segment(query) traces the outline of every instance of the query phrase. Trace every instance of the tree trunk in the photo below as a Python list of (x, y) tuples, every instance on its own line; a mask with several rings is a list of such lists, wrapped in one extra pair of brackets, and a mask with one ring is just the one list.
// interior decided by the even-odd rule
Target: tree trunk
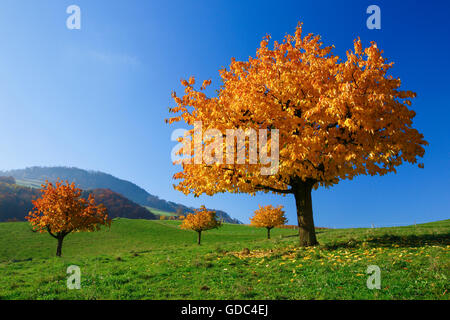
[(267, 239), (270, 239), (270, 232), (271, 228), (267, 228)]
[(60, 257), (62, 253), (62, 246), (64, 237), (62, 236), (58, 236), (57, 238), (58, 242), (56, 254), (56, 256)]
[(314, 182), (304, 182), (302, 181), (294, 186), (293, 189), (296, 202), (297, 214), (298, 220), (299, 234), (300, 246), (313, 246), (318, 244), (316, 237), (313, 217), (312, 202), (311, 193)]
[(201, 243), (201, 231), (198, 231), (198, 245), (202, 244)]

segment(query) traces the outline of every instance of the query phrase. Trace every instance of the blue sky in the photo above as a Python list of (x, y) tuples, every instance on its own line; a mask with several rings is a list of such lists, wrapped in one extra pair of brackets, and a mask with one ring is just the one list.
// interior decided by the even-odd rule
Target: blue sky
[[(226, 194), (196, 198), (173, 191), (171, 176), (178, 170), (171, 164), (170, 153), (175, 144), (169, 139), (173, 128), (164, 123), (169, 105), (173, 106), (169, 93), (182, 89), (178, 80), (194, 75), (198, 80), (211, 79), (217, 85), (218, 69), (229, 64), (231, 58), (244, 59), (254, 55), (261, 38), (268, 33), (278, 41), (287, 33), (292, 33), (299, 20), (303, 22), (305, 31), (320, 34), (327, 45), (335, 44), (335, 53), (342, 56), (352, 45), (353, 39), (359, 36), (365, 44), (375, 40), (395, 64), (392, 74), (401, 78), (404, 88), (419, 93), (412, 106), (417, 113), (414, 126), (424, 134), (430, 145), (426, 148), (425, 169), (403, 164), (396, 173), (381, 177), (359, 177), (330, 188), (313, 191), (313, 206), (316, 225), (328, 227), (357, 227), (403, 225), (450, 218), (449, 169), (450, 165), (449, 126), (450, 53), (448, 16), (450, 5), (444, 1), (431, 4), (421, 1), (214, 1), (164, 1), (4, 0), (0, 4), (0, 113), (0, 169), (11, 169), (37, 165), (47, 166), (62, 165), (103, 171), (133, 182), (162, 198), (193, 206), (206, 206), (224, 210), (245, 223), (259, 204), (284, 204), (290, 223), (296, 224), (294, 197), (265, 194), (255, 196)], [(373, 3), (381, 7), (381, 30), (369, 30), (366, 26), (366, 8)], [(81, 8), (81, 30), (66, 29), (66, 8), (73, 3)]]

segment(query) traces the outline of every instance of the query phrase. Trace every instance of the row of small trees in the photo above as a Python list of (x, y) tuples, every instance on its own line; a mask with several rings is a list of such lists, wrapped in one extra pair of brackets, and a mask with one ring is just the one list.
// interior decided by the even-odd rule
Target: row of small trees
[[(206, 209), (205, 206), (201, 206), (201, 208), (197, 210), (195, 209), (193, 214), (188, 214), (183, 221), (180, 228), (196, 231), (198, 234), (198, 238), (197, 242), (200, 246), (202, 232), (220, 227), (223, 223), (216, 219), (215, 211)], [(274, 207), (271, 205), (263, 207), (259, 206), (259, 209), (255, 211), (254, 215), (250, 220), (252, 226), (259, 227), (263, 227), (267, 229), (267, 238), (270, 239), (270, 231), (275, 227), (282, 225), (284, 225), (287, 220), (284, 215), (283, 206)]]
[[(55, 184), (47, 181), (42, 187), (41, 193), (41, 197), (36, 200), (32, 201), (34, 207), (26, 218), (30, 223), (34, 231), (42, 233), (48, 233), (58, 241), (56, 255), (61, 257), (63, 241), (66, 236), (72, 232), (89, 231), (97, 231), (103, 226), (110, 226), (111, 222), (106, 207), (102, 204), (97, 205), (94, 197), (91, 193), (88, 199), (82, 198), (82, 190), (75, 187), (74, 183), (69, 184), (68, 181), (63, 182), (58, 179)], [(204, 205), (199, 209), (194, 209), (194, 213), (183, 216), (181, 228), (196, 231), (198, 234), (198, 244), (200, 244), (202, 232), (216, 228), (219, 228), (223, 223), (216, 218), (216, 211), (208, 210)], [(263, 207), (260, 206), (251, 219), (251, 225), (258, 227), (263, 227), (267, 228), (267, 235), (270, 240), (270, 230), (275, 227), (284, 224), (286, 220), (282, 206), (274, 207), (270, 205)]]

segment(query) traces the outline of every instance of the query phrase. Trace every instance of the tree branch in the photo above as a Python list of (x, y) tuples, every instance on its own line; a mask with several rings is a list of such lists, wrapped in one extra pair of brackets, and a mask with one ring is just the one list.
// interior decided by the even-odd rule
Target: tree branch
[(291, 189), (282, 190), (280, 189), (270, 187), (268, 186), (258, 185), (254, 187), (256, 188), (254, 189), (263, 190), (267, 190), (279, 193), (285, 194), (289, 194), (293, 193), (293, 190)]
[(52, 237), (57, 238), (57, 236), (52, 233), (49, 226), (47, 224), (46, 228), (48, 232)]

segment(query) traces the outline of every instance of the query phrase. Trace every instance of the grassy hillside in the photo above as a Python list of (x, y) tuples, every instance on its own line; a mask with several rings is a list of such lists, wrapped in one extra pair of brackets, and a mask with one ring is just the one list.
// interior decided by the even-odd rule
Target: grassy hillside
[[(318, 231), (318, 239), (322, 245), (314, 248), (296, 248), (296, 230), (274, 229), (272, 240), (265, 240), (266, 231), (248, 226), (225, 224), (221, 229), (204, 232), (202, 246), (195, 245), (196, 233), (179, 229), (179, 221), (157, 221), (116, 219), (110, 229), (94, 233), (81, 233), (70, 235), (65, 240), (62, 258), (55, 258), (56, 242), (49, 235), (32, 233), (27, 223), (0, 223), (0, 298), (7, 299), (448, 299), (448, 281), (450, 266), (450, 220), (407, 227), (367, 229), (331, 229)], [(74, 264), (81, 268), (82, 290), (70, 290), (66, 289), (67, 267)], [(370, 290), (366, 287), (367, 265), (378, 265), (381, 270), (381, 290)], [(243, 253), (244, 248), (250, 249), (250, 253)]]
[(45, 181), (40, 180), (28, 179), (16, 179), (16, 184), (25, 187), (36, 188), (40, 189), (42, 185)]
[(159, 216), (176, 216), (178, 215), (174, 212), (171, 212), (162, 210), (155, 208), (146, 206), (145, 208), (146, 208), (152, 213)]

